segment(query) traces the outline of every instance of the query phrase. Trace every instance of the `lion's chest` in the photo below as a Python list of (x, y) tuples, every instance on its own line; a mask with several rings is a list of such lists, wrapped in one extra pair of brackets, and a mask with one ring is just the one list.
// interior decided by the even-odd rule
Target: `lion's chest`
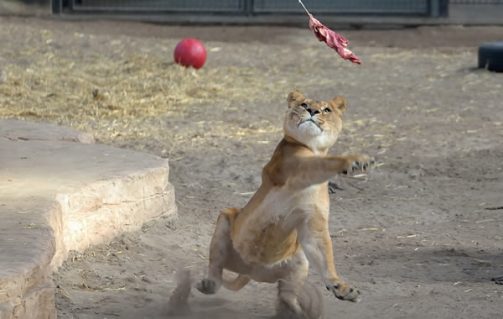
[(303, 218), (298, 215), (307, 216), (317, 210), (324, 209), (328, 209), (328, 202), (325, 202), (321, 192), (322, 191), (320, 185), (315, 185), (299, 191), (291, 191), (287, 186), (272, 188), (253, 214), (257, 222), (264, 222), (268, 223), (272, 220), (277, 220), (281, 222), (290, 222), (294, 219)]
[(270, 190), (260, 203), (256, 203), (252, 211), (247, 212), (246, 217), (240, 222), (239, 229), (234, 229), (233, 240), (236, 249), (246, 261), (264, 264), (273, 264), (288, 258), (296, 252), (298, 246), (297, 227), (312, 215), (316, 213), (328, 214), (328, 194), (322, 185), (316, 185), (299, 191), (293, 191), (285, 187), (275, 187)]

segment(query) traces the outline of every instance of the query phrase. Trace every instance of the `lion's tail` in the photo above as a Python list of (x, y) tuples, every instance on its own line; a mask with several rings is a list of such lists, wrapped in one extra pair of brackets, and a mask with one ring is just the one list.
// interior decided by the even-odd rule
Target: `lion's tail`
[(231, 280), (224, 278), (223, 279), (222, 283), (225, 288), (230, 290), (233, 291), (237, 291), (241, 289), (247, 284), (249, 283), (250, 279), (251, 278), (245, 275), (239, 274), (237, 277)]

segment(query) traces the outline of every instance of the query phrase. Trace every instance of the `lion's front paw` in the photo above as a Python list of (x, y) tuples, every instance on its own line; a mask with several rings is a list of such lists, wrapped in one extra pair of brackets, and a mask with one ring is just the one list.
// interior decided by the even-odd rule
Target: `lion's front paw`
[(358, 289), (348, 286), (350, 285), (342, 284), (336, 284), (334, 285), (330, 285), (326, 286), (327, 290), (331, 291), (334, 295), (338, 299), (346, 301), (357, 302), (359, 298), (360, 293)]
[(342, 173), (347, 175), (348, 174), (352, 174), (360, 172), (362, 173), (366, 172), (375, 164), (375, 160), (372, 158), (366, 155), (351, 155), (346, 157), (346, 166), (343, 170)]
[(213, 280), (209, 279), (204, 279), (197, 283), (196, 288), (201, 292), (205, 294), (215, 294), (218, 288), (218, 287), (217, 283)]

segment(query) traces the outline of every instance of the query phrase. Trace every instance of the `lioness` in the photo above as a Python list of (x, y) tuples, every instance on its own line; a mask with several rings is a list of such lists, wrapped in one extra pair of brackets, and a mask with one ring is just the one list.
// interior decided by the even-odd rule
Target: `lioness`
[[(209, 266), (208, 277), (197, 284), (197, 289), (206, 294), (214, 294), (222, 284), (229, 289), (238, 291), (252, 279), (259, 282), (278, 282), (279, 307), (301, 317), (305, 315), (304, 310), (297, 298), (307, 276), (309, 263), (313, 264), (315, 268), (322, 277), (327, 288), (340, 300), (356, 301), (360, 292), (342, 281), (336, 272), (328, 223), (329, 209), (328, 180), (336, 174), (367, 170), (373, 161), (366, 155), (327, 156), (328, 149), (335, 143), (342, 128), (342, 115), (346, 108), (346, 99), (338, 96), (329, 101), (318, 101), (307, 98), (297, 90), (288, 94), (288, 108), (284, 122), (284, 137), (275, 150), (271, 159), (263, 169), (261, 186), (247, 204), (241, 209), (232, 208), (224, 210), (219, 216), (210, 246)], [(240, 274), (233, 281), (223, 280), (223, 269)]]

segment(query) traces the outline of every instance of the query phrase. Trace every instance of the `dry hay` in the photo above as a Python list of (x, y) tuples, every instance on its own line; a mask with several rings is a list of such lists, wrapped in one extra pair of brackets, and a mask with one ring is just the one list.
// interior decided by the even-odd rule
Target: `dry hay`
[[(231, 66), (215, 63), (197, 71), (168, 63), (166, 55), (174, 41), (162, 40), (160, 44), (144, 39), (122, 37), (118, 39), (77, 33), (64, 34), (58, 31), (38, 30), (17, 25), (0, 29), (0, 39), (10, 39), (12, 33), (20, 35), (13, 43), (18, 48), (0, 47), (0, 116), (58, 123), (93, 133), (99, 141), (141, 148), (163, 147), (167, 156), (183, 142), (190, 147), (213, 143), (220, 138), (245, 138), (252, 135), (257, 144), (271, 143), (271, 133), (278, 135), (282, 128), (279, 122), (254, 119), (254, 123), (233, 123), (214, 116), (210, 119), (192, 117), (194, 105), (203, 114), (209, 114), (207, 109), (218, 106), (216, 112), (223, 113), (251, 102), (283, 98), (296, 84), (312, 88), (340, 88), (344, 91), (361, 86), (360, 81), (368, 76), (368, 72), (334, 59), (333, 52), (315, 42), (291, 55), (291, 47), (275, 47), (281, 60), (265, 64), (258, 60), (243, 65)], [(395, 128), (390, 124), (384, 125), (372, 117), (346, 121), (345, 128), (349, 133), (343, 141), (363, 147), (377, 140), (385, 150), (397, 138), (391, 134)], [(415, 54), (387, 50), (385, 55), (367, 53), (369, 64), (387, 69), (391, 58), (410, 59)], [(248, 57), (265, 56), (269, 48), (258, 44), (251, 47), (232, 46), (234, 56), (246, 51)], [(388, 72), (374, 72), (379, 77), (372, 83), (385, 83)], [(383, 90), (380, 84), (364, 90)], [(370, 136), (363, 136), (361, 130), (365, 128)], [(328, 62), (332, 67), (326, 68)]]
[[(10, 39), (12, 34), (18, 34), (12, 48), (0, 47), (0, 118), (16, 118), (57, 123), (92, 133), (102, 142), (142, 149), (164, 148), (157, 153), (170, 155), (182, 144), (193, 148), (203, 144), (210, 145), (222, 138), (242, 139), (252, 135), (257, 144), (267, 144), (271, 142), (271, 134), (280, 134), (281, 126), (275, 119), (271, 121), (255, 119), (253, 123), (247, 123), (246, 119), (237, 124), (213, 115), (211, 119), (201, 118), (201, 114), (210, 114), (208, 109), (218, 106), (217, 113), (224, 113), (252, 102), (283, 98), (296, 82), (314, 88), (347, 85), (356, 81), (353, 73), (348, 73), (349, 77), (306, 76), (334, 57), (330, 51), (320, 49), (316, 42), (292, 55), (289, 47), (277, 47), (278, 54), (284, 58), (274, 64), (260, 65), (259, 60), (235, 66), (216, 63), (197, 71), (169, 63), (166, 55), (175, 41), (162, 40), (160, 44), (149, 40), (124, 37), (113, 39), (105, 35), (92, 35), (77, 33), (63, 33), (58, 30), (39, 30), (29, 27), (8, 24), (0, 30), (0, 39)], [(248, 56), (262, 56), (266, 47), (255, 44), (254, 48), (233, 46), (233, 55), (247, 52)], [(351, 65), (340, 63), (340, 71), (349, 70)], [(195, 113), (193, 107), (198, 108), (199, 118), (195, 119), (191, 115)], [(348, 120), (346, 128), (354, 127)]]
[[(220, 67), (206, 68), (196, 71), (163, 61), (152, 55), (138, 55), (117, 59), (97, 54), (91, 59), (72, 60), (50, 53), (37, 53), (35, 47), (29, 56), (31, 63), (27, 68), (21, 64), (9, 64), (2, 72), (3, 81), (0, 81), (0, 117), (48, 121), (71, 126), (82, 131), (92, 131), (101, 141), (109, 141), (117, 138), (133, 140), (156, 135), (159, 128), (148, 124), (163, 117), (183, 117), (189, 105), (197, 105), (203, 107), (217, 104), (223, 108), (228, 108), (235, 101), (247, 102), (255, 99), (260, 95), (275, 89), (284, 91), (283, 87), (271, 86), (262, 73), (251, 67)], [(235, 134), (244, 134), (236, 130)]]
[[(38, 29), (25, 25), (4, 23), (0, 29), (0, 39), (12, 39), (12, 46), (0, 47), (0, 118), (17, 118), (61, 124), (92, 133), (102, 142), (141, 148), (163, 147), (168, 155), (183, 142), (193, 147), (206, 143), (210, 144), (220, 137), (241, 139), (252, 135), (258, 144), (270, 143), (270, 133), (279, 134), (281, 126), (275, 119), (268, 121), (255, 119), (253, 123), (235, 123), (217, 119), (193, 118), (191, 107), (197, 107), (201, 114), (209, 114), (207, 108), (218, 106), (217, 112), (222, 113), (259, 100), (283, 99), (296, 82), (306, 87), (338, 86), (350, 82), (343, 77), (309, 76), (314, 70), (318, 70), (326, 59), (333, 59), (333, 54), (315, 42), (292, 55), (290, 47), (277, 47), (278, 55), (284, 57), (272, 64), (264, 64), (258, 59), (245, 64), (219, 63), (211, 64), (200, 70), (187, 69), (168, 62), (167, 56), (175, 42), (169, 39), (154, 41), (123, 36), (115, 38), (105, 35), (97, 35)], [(231, 46), (234, 57), (244, 53), (249, 57), (261, 57), (269, 47), (258, 45), (242, 47)], [(350, 70), (350, 65), (340, 63), (340, 70)], [(208, 50), (219, 49), (209, 42)], [(230, 48), (223, 53), (218, 53), (225, 60), (223, 54), (229, 54)]]

